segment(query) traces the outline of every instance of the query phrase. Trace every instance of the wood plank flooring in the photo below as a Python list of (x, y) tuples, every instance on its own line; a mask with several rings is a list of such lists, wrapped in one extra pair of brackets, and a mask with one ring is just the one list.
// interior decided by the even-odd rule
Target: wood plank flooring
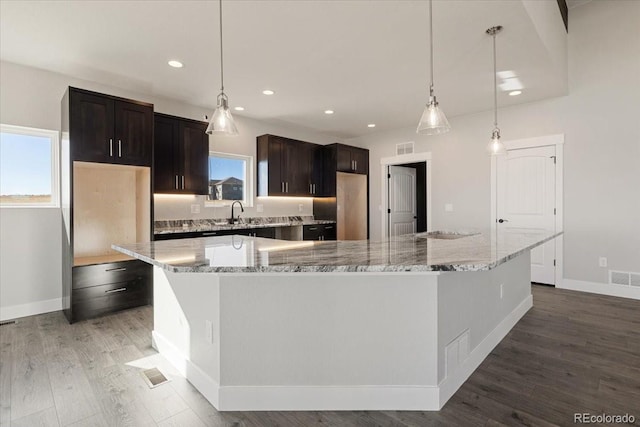
[[(0, 327), (0, 427), (66, 426), (85, 427), (141, 426), (182, 427), (199, 426), (509, 426), (572, 426), (575, 412), (618, 415), (629, 413), (636, 417), (635, 425), (640, 427), (640, 301), (581, 293), (534, 285), (534, 306), (495, 349), (440, 412), (370, 411), (336, 412), (218, 412), (151, 347), (152, 307), (142, 307), (102, 318), (69, 325), (60, 312), (19, 319), (17, 323)], [(139, 371), (158, 366), (172, 381), (149, 390)]]

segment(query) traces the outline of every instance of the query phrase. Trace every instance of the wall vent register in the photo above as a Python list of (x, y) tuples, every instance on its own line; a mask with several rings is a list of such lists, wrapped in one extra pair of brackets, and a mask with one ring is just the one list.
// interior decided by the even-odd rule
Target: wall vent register
[(640, 287), (640, 273), (609, 270), (609, 283), (612, 284), (627, 286), (635, 286)]

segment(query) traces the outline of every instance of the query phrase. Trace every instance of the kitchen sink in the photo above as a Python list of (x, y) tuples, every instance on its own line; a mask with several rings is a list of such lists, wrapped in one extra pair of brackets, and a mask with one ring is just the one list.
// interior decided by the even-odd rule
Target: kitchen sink
[(420, 233), (416, 234), (416, 238), (439, 239), (447, 240), (451, 240), (458, 239), (475, 235), (477, 235), (480, 233), (463, 232), (439, 231), (428, 232)]

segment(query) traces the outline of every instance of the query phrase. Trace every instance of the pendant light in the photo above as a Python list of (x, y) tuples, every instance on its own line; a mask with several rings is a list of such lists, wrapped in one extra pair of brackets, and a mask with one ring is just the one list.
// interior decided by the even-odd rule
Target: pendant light
[(491, 138), (487, 148), (491, 155), (493, 156), (506, 154), (506, 149), (504, 145), (500, 140), (500, 130), (498, 127), (497, 93), (497, 76), (496, 53), (496, 35), (502, 30), (502, 26), (497, 26), (489, 28), (489, 29), (485, 32), (493, 37), (493, 66), (494, 88), (494, 127)]
[(430, 42), (430, 91), (429, 102), (426, 106), (419, 122), (416, 132), (419, 134), (427, 134), (429, 135), (445, 133), (450, 130), (450, 125), (444, 113), (440, 108), (434, 94), (433, 69), (433, 25), (432, 0), (429, 0), (429, 20)]
[(228, 106), (228, 99), (224, 91), (223, 58), (222, 20), (222, 0), (219, 0), (219, 18), (220, 40), (220, 64), (221, 86), (221, 91), (217, 98), (217, 106), (214, 112), (207, 128), (206, 133), (210, 135), (215, 134), (227, 135), (232, 136), (239, 134)]

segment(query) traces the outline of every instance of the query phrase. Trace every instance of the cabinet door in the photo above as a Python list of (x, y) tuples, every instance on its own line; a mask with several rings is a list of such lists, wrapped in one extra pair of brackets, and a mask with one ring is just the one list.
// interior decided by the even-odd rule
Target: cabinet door
[(304, 225), (303, 228), (303, 240), (320, 240), (321, 231), (321, 227), (317, 225)]
[(72, 155), (73, 160), (108, 163), (113, 161), (113, 156), (115, 147), (114, 134), (114, 101), (110, 98), (74, 91), (70, 92), (70, 128)]
[(162, 116), (156, 115), (154, 119), (154, 161), (153, 165), (154, 183), (154, 193), (174, 193), (178, 191), (178, 164), (181, 160), (178, 144), (179, 134), (179, 124), (177, 120)]
[(115, 101), (115, 130), (114, 153), (115, 162), (130, 165), (151, 166), (153, 136), (153, 108), (148, 106), (122, 101)]
[(323, 189), (323, 169), (324, 157), (324, 147), (316, 144), (309, 144), (310, 147), (309, 152), (309, 163), (310, 167), (309, 178), (309, 183), (311, 186), (311, 196), (321, 196), (324, 194)]
[(299, 141), (287, 141), (285, 151), (284, 170), (286, 174), (286, 184), (285, 188), (287, 195), (296, 196), (311, 196), (310, 177), (310, 153), (309, 144)]
[(354, 172), (360, 174), (368, 174), (368, 150), (353, 147), (351, 150), (351, 157), (354, 164)]
[(183, 169), (180, 175), (180, 189), (191, 194), (208, 194), (209, 180), (209, 146), (208, 135), (205, 133), (206, 129), (206, 124), (184, 121), (180, 122), (180, 131), (182, 146)]
[(268, 196), (276, 196), (285, 195), (284, 187), (285, 185), (285, 177), (282, 170), (285, 165), (283, 162), (285, 147), (286, 144), (284, 140), (274, 137), (269, 137), (268, 148)]
[(349, 147), (338, 145), (337, 150), (337, 171), (342, 172), (353, 172), (354, 168), (351, 155), (351, 151)]
[(334, 224), (329, 224), (321, 226), (323, 227), (322, 233), (323, 237), (323, 240), (336, 240), (336, 225)]

